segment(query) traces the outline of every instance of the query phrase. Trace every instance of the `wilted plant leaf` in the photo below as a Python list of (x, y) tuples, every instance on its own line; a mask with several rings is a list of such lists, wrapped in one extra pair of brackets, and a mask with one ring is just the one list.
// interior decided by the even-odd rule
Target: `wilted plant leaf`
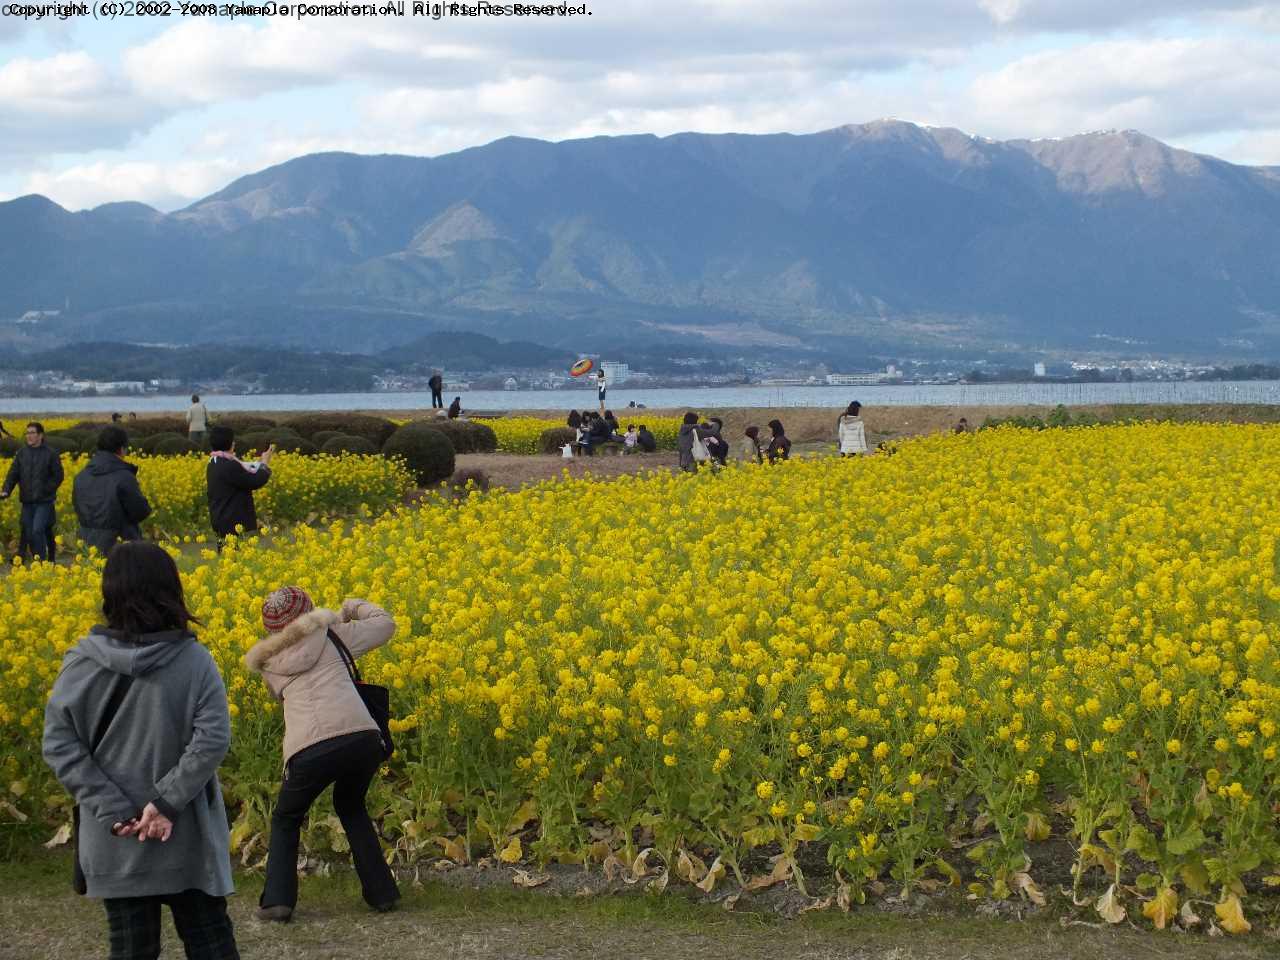
[(1186, 900), (1180, 907), (1178, 916), (1179, 922), (1184, 928), (1191, 928), (1201, 923), (1201, 919), (1195, 912), (1190, 901)]
[(513, 837), (510, 841), (497, 855), (499, 860), (505, 863), (510, 864), (518, 862), (522, 859), (523, 855), (522, 843), (519, 837)]
[(1215, 912), (1223, 929), (1229, 933), (1239, 935), (1251, 931), (1251, 925), (1243, 914), (1242, 904), (1238, 896), (1232, 892), (1223, 901), (1215, 905)]
[(1177, 893), (1170, 887), (1166, 886), (1159, 889), (1151, 900), (1143, 904), (1142, 914), (1152, 921), (1157, 929), (1162, 930), (1174, 919), (1177, 913), (1179, 903)]
[(69, 823), (64, 823), (44, 845), (45, 848), (52, 849), (66, 844), (70, 841), (72, 833), (72, 825)]
[(466, 865), (469, 861), (464, 845), (457, 840), (439, 836), (434, 839), (440, 846), (445, 856), (455, 864)]
[(752, 891), (767, 888), (786, 880), (790, 872), (790, 861), (785, 857), (778, 857), (773, 867), (769, 874), (756, 877), (748, 881), (745, 888)]
[(1026, 838), (1029, 842), (1040, 842), (1048, 839), (1051, 832), (1050, 825), (1046, 817), (1038, 811), (1031, 811), (1026, 814), (1026, 822), (1024, 830)]
[(1011, 879), (1014, 887), (1025, 897), (1038, 906), (1043, 906), (1047, 903), (1045, 896), (1028, 873), (1023, 870), (1012, 875)]
[(513, 884), (517, 887), (524, 889), (534, 888), (549, 883), (550, 877), (545, 875), (534, 876), (524, 870), (515, 870), (513, 876)]
[(1112, 884), (1108, 889), (1095, 903), (1095, 908), (1103, 920), (1111, 924), (1121, 923), (1126, 917), (1126, 910), (1118, 901), (1116, 897), (1116, 885)]
[(705, 863), (695, 855), (691, 855), (687, 850), (681, 849), (677, 859), (676, 872), (681, 879), (692, 884), (696, 884), (706, 876), (708, 869)]
[(695, 884), (698, 889), (705, 893), (711, 893), (719, 880), (725, 876), (726, 871), (724, 866), (720, 857), (717, 857), (708, 869), (705, 875), (700, 881)]

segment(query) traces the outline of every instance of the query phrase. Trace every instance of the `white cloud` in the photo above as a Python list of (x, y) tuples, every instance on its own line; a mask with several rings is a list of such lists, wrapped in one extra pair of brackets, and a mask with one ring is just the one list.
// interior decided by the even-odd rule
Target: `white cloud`
[(1218, 37), (1198, 40), (1120, 41), (1097, 42), (1028, 56), (976, 78), (970, 89), (971, 103), (960, 108), (985, 129), (1002, 136), (1054, 136), (1095, 129), (1134, 128), (1161, 138), (1194, 136), (1225, 129), (1280, 125), (1280, 61), (1272, 44), (1257, 40)]
[(234, 161), (222, 157), (170, 164), (130, 161), (116, 163), (101, 161), (76, 165), (57, 172), (34, 172), (27, 178), (24, 192), (44, 194), (71, 210), (90, 208), (103, 203), (122, 201), (138, 201), (166, 210), (185, 205), (194, 197), (205, 196), (225, 186), (228, 181), (248, 171)]
[(84, 52), (60, 53), (43, 59), (19, 58), (0, 66), (0, 156), (20, 156), (126, 145), (134, 134), (157, 122), (164, 114), (157, 106), (134, 92), (103, 65)]

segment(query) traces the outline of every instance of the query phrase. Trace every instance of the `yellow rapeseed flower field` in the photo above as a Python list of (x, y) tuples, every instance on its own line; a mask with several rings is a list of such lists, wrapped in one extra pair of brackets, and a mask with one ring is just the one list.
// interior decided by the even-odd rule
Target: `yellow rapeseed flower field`
[[(416, 484), (402, 463), (379, 456), (340, 455), (310, 457), (280, 453), (272, 462), (273, 476), (268, 485), (254, 495), (261, 524), (279, 524), (352, 515), (377, 516), (396, 503)], [(144, 533), (153, 538), (212, 538), (207, 509), (206, 456), (150, 456), (129, 454), (126, 459), (139, 465), (138, 482), (153, 507), (153, 514), (143, 525)], [(69, 545), (75, 538), (76, 520), (72, 502), (72, 477), (89, 462), (88, 456), (62, 455), (66, 479), (59, 490), (56, 505), (59, 536)], [(20, 507), (17, 494), (0, 503), (0, 547), (18, 540)], [(9, 460), (0, 458), (0, 471), (8, 470)]]
[[(1222, 929), (1245, 932), (1259, 880), (1280, 864), (1278, 760), (1280, 713), (1276, 481), (1280, 471), (1280, 429), (1256, 426), (1168, 424), (1035, 432), (1006, 429), (908, 442), (893, 457), (809, 459), (692, 475), (653, 474), (605, 483), (571, 480), (393, 514), (373, 523), (298, 529), (295, 541), (267, 551), (250, 542), (184, 564), (189, 598), (228, 683), (236, 731), (224, 779), (237, 819), (232, 840), (249, 863), (257, 859), (279, 769), (280, 711), (239, 659), (260, 634), (259, 603), (270, 588), (296, 582), (326, 606), (357, 595), (387, 606), (400, 623), (395, 641), (369, 658), (366, 677), (391, 686), (399, 748), (371, 800), (400, 856), (594, 859), (711, 886), (727, 875), (745, 879), (747, 853), (760, 846), (777, 855), (769, 880), (803, 880), (798, 850), (817, 843), (853, 901), (873, 879), (903, 887), (968, 881), (979, 896), (1042, 898), (1032, 843), (1062, 831), (1076, 850), (1074, 894), (1113, 922), (1130, 911), (1163, 928), (1204, 897)], [(68, 804), (38, 756), (43, 706), (62, 654), (97, 617), (98, 569), (85, 565), (16, 571), (0, 582), (0, 736), (12, 747), (0, 763), (1, 810), (57, 824)], [(337, 840), (331, 819), (315, 816), (306, 841), (313, 850)]]

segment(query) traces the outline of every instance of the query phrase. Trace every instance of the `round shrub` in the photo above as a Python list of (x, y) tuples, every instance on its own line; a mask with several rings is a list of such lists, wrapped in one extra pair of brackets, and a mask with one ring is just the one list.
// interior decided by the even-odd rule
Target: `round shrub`
[(315, 435), (320, 431), (333, 431), (345, 436), (354, 436), (364, 438), (380, 448), (396, 430), (396, 425), (385, 418), (363, 414), (345, 413), (312, 413), (293, 417), (283, 422), (282, 426), (293, 430), (316, 443)]
[(211, 412), (210, 425), (225, 426), (233, 430), (236, 435), (268, 431), (277, 427), (276, 421), (266, 417), (249, 414), (234, 413), (220, 414)]
[(539, 441), (539, 450), (545, 454), (559, 454), (566, 443), (573, 443), (576, 438), (576, 431), (568, 426), (549, 428), (541, 433)]
[(380, 451), (369, 441), (361, 437), (335, 435), (326, 440), (320, 447), (321, 454), (338, 455), (345, 453), (368, 455), (376, 455)]
[(265, 436), (272, 441), (276, 441), (292, 439), (304, 439), (301, 434), (289, 427), (277, 427), (264, 432)]
[(45, 437), (54, 436), (62, 437), (74, 443), (78, 452), (91, 452), (96, 449), (96, 443), (99, 430), (93, 429), (69, 428), (69, 429), (47, 432)]
[[(132, 439), (152, 436), (162, 433), (171, 433), (185, 436), (188, 431), (188, 426), (184, 417), (167, 417), (150, 417), (131, 420), (125, 418), (117, 425), (125, 429)], [(110, 422), (97, 423), (97, 429), (107, 426)]]
[(486, 424), (469, 421), (451, 420), (438, 420), (426, 421), (432, 429), (439, 430), (448, 438), (458, 454), (484, 453), (494, 452), (497, 447), (497, 436), (493, 429)]
[(250, 432), (243, 435), (235, 434), (235, 444), (237, 452), (241, 454), (247, 454), (251, 452), (262, 452), (271, 442), (265, 432)]
[(384, 456), (401, 458), (413, 473), (420, 486), (435, 486), (453, 475), (455, 467), (455, 451), (447, 436), (426, 423), (414, 422), (405, 425), (396, 430), (381, 448)]
[(286, 434), (275, 436), (268, 434), (269, 442), (275, 444), (277, 450), (281, 452), (295, 453), (307, 455), (316, 455), (319, 451), (318, 447), (310, 441), (294, 435)]
[(74, 441), (68, 438), (46, 434), (45, 439), (45, 443), (52, 449), (60, 454), (74, 454), (80, 452), (79, 445)]
[(201, 448), (187, 437), (167, 435), (161, 435), (152, 443), (151, 450), (152, 454), (167, 456), (201, 452)]
[(324, 444), (335, 437), (344, 436), (350, 436), (349, 434), (345, 434), (340, 431), (330, 430), (320, 430), (309, 436), (312, 442), (323, 448)]
[(0, 456), (7, 457), (13, 457), (22, 446), (22, 442), (14, 438), (6, 436), (0, 436)]
[(176, 432), (168, 432), (141, 436), (136, 438), (130, 433), (130, 446), (141, 450), (147, 453), (155, 453), (157, 445), (164, 441), (172, 441), (177, 440), (186, 441), (188, 437)]

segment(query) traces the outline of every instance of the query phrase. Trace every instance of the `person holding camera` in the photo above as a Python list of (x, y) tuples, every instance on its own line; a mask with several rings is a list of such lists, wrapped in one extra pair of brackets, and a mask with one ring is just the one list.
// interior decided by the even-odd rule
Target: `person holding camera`
[(225, 538), (233, 534), (245, 535), (257, 531), (258, 526), (253, 492), (265, 486), (271, 477), (270, 463), (275, 453), (274, 443), (255, 461), (243, 462), (236, 456), (234, 432), (229, 426), (215, 426), (208, 432), (212, 451), (206, 470), (207, 492), (211, 523), (220, 548)]
[(138, 466), (123, 460), (129, 437), (121, 427), (107, 426), (99, 433), (97, 450), (87, 466), (78, 473), (73, 482), (73, 504), (79, 523), (78, 538), (87, 546), (95, 547), (105, 556), (117, 542), (143, 539), (140, 524), (152, 513), (152, 507), (141, 490), (137, 477)]

